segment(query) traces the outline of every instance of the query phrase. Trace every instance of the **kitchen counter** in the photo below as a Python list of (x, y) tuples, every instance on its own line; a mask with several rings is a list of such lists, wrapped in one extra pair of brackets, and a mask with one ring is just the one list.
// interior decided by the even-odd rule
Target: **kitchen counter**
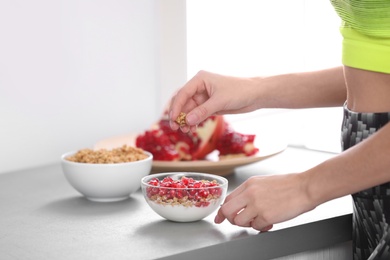
[[(176, 223), (164, 220), (149, 208), (144, 199), (140, 190), (124, 201), (107, 203), (91, 202), (84, 198), (68, 184), (59, 164), (7, 173), (0, 175), (0, 259), (132, 259), (241, 259), (270, 259), (315, 249), (324, 248), (351, 240), (351, 220), (352, 204), (349, 196), (330, 201), (292, 220), (275, 225), (273, 231), (261, 233), (249, 228), (236, 227), (226, 221), (218, 226), (213, 221), (215, 213), (201, 221), (192, 223)], [(336, 154), (315, 151), (293, 147), (288, 147), (284, 152), (263, 161), (238, 168), (232, 175), (226, 176), (229, 180), (229, 192), (249, 177), (255, 175), (279, 174), (302, 171), (334, 156)]]

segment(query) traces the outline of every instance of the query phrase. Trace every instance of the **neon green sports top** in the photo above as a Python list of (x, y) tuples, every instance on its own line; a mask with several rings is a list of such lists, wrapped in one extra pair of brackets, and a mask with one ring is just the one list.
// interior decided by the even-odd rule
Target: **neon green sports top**
[(340, 31), (343, 37), (343, 48), (342, 61), (344, 65), (356, 68), (385, 73), (390, 73), (390, 0), (331, 0), (333, 6), (342, 20)]

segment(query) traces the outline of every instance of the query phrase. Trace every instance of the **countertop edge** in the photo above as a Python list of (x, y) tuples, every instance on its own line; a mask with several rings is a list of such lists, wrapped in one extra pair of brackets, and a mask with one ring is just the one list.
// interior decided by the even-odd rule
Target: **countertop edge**
[(340, 216), (279, 230), (269, 232), (261, 233), (257, 235), (231, 241), (178, 254), (157, 259), (162, 260), (178, 260), (184, 259), (188, 260), (209, 259), (222, 259), (226, 260), (233, 259), (254, 259), (263, 260), (277, 258), (302, 252), (324, 248), (340, 243), (350, 241), (352, 233), (352, 214), (348, 214)]

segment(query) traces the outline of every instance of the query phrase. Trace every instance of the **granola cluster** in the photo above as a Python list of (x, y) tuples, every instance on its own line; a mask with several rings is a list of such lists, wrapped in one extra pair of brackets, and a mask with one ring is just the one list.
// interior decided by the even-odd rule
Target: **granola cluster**
[(186, 113), (183, 112), (182, 111), (176, 119), (175, 122), (179, 124), (181, 126), (187, 125), (186, 124)]
[(98, 150), (86, 149), (79, 150), (78, 152), (73, 155), (66, 158), (69, 161), (81, 163), (100, 164), (110, 164), (132, 162), (142, 160), (147, 158), (148, 156), (143, 149), (124, 145), (119, 148), (115, 148), (111, 150), (103, 149)]

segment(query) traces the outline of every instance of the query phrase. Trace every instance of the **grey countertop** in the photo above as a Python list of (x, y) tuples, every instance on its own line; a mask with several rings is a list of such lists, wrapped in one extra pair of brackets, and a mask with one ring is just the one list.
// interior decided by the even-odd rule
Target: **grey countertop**
[[(248, 258), (269, 259), (315, 248), (327, 247), (331, 244), (351, 240), (350, 216), (352, 205), (349, 197), (343, 197), (324, 204), (309, 212), (289, 221), (275, 225), (271, 232), (259, 233), (252, 229), (236, 227), (227, 222), (217, 225), (213, 223), (214, 214), (198, 222), (190, 223), (176, 223), (164, 220), (150, 209), (144, 200), (140, 190), (124, 201), (107, 203), (91, 202), (84, 198), (68, 184), (58, 164), (8, 173), (0, 175), (0, 259), (158, 259), (203, 259), (202, 254), (218, 259), (235, 259), (239, 256)], [(289, 147), (284, 152), (263, 161), (239, 168), (233, 174), (228, 176), (230, 191), (249, 177), (255, 175), (267, 175), (301, 171), (333, 156), (334, 154)]]

